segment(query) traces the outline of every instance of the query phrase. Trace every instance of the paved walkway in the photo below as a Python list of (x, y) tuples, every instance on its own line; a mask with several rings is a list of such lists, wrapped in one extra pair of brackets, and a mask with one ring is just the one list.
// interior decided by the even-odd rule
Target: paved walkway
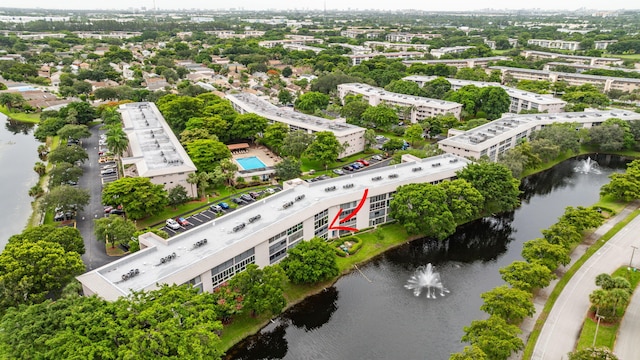
[[(628, 265), (631, 253), (632, 245), (636, 246), (640, 245), (640, 239), (636, 236), (640, 231), (640, 217), (637, 217), (612, 238), (579, 269), (566, 286), (556, 301), (543, 327), (533, 352), (532, 359), (537, 360), (555, 360), (568, 359), (567, 354), (573, 351), (581, 330), (583, 321), (590, 307), (589, 294), (596, 288), (595, 277), (602, 273), (611, 273), (621, 266)], [(633, 203), (596, 230), (587, 242), (596, 241), (616, 224), (622, 220), (638, 207), (638, 203)], [(541, 310), (547, 297), (557, 282), (555, 280), (552, 285), (544, 289), (535, 299), (537, 314)], [(571, 265), (588, 249), (588, 244), (579, 246), (571, 255)], [(523, 323), (523, 330), (526, 337), (531, 331), (536, 319), (532, 319)], [(567, 269), (563, 267), (562, 272)]]

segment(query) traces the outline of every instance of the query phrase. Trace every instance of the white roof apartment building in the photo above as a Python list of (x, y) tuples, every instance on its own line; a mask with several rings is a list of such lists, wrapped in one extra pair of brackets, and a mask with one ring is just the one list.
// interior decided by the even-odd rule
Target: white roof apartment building
[[(514, 113), (518, 113), (524, 110), (536, 110), (540, 112), (554, 113), (563, 112), (567, 102), (549, 95), (543, 95), (513, 88), (497, 83), (454, 79), (450, 78), (445, 78), (451, 85), (451, 90), (458, 90), (463, 87), (469, 85), (473, 85), (477, 87), (484, 87), (493, 86), (502, 88), (506, 91), (510, 98), (510, 105), (509, 112)], [(413, 75), (403, 78), (403, 80), (415, 82), (421, 87), (426, 83), (439, 78), (434, 76)]]
[[(344, 102), (344, 98), (349, 94), (360, 95), (372, 106), (376, 106), (380, 104), (384, 104), (391, 107), (410, 108), (410, 119), (404, 119), (415, 123), (423, 119), (445, 114), (449, 113), (459, 119), (462, 109), (462, 104), (448, 101), (390, 92), (378, 87), (374, 87), (366, 84), (358, 83), (348, 83), (346, 84), (339, 84), (337, 88), (340, 99)], [(403, 112), (400, 108), (397, 112), (401, 118)]]
[(191, 197), (196, 197), (195, 190), (187, 181), (188, 175), (198, 170), (153, 102), (147, 102), (121, 104), (118, 109), (122, 116), (123, 129), (129, 139), (128, 154), (122, 160), (127, 175), (149, 178), (152, 183), (162, 185), (168, 190), (178, 185), (182, 185)]
[(390, 59), (400, 59), (405, 60), (414, 58), (418, 58), (424, 56), (424, 53), (420, 52), (412, 51), (414, 52), (398, 52), (384, 53), (374, 52), (366, 54), (351, 54), (343, 55), (351, 59), (353, 66), (361, 64), (362, 62), (370, 60), (377, 56), (381, 56)]
[(536, 59), (562, 59), (567, 61), (592, 65), (623, 65), (623, 60), (619, 58), (615, 58), (593, 57), (585, 56), (569, 55), (557, 53), (538, 51), (528, 50), (521, 51), (521, 55), (526, 58), (530, 57)]
[(310, 36), (294, 35), (285, 35), (286, 39), (282, 40), (270, 40), (260, 41), (258, 44), (259, 46), (267, 48), (272, 48), (281, 45), (289, 44), (294, 45), (305, 45), (310, 43), (323, 44), (324, 40)]
[(605, 76), (583, 74), (577, 73), (569, 73), (540, 70), (505, 67), (496, 66), (489, 68), (502, 71), (502, 78), (509, 77), (519, 80), (528, 80), (549, 81), (553, 82), (560, 81), (565, 81), (572, 86), (580, 86), (586, 84), (590, 84), (600, 88), (605, 92), (612, 90), (618, 90), (628, 92), (632, 92), (633, 90), (640, 89), (640, 79), (634, 78), (609, 77)]
[(364, 41), (363, 45), (372, 49), (376, 49), (381, 47), (384, 50), (389, 49), (399, 51), (407, 51), (411, 50), (416, 51), (428, 51), (431, 45), (425, 44), (421, 44), (399, 43), (386, 42), (374, 41)]
[(248, 93), (238, 93), (236, 94), (227, 94), (226, 97), (231, 103), (235, 110), (241, 113), (254, 113), (267, 119), (271, 122), (279, 122), (288, 125), (290, 130), (301, 130), (311, 133), (326, 131), (333, 132), (337, 139), (342, 144), (349, 144), (343, 153), (338, 156), (341, 158), (364, 151), (364, 133), (366, 129), (358, 126), (346, 123), (345, 119), (337, 119), (331, 120), (296, 112), (292, 109), (276, 106), (267, 101), (262, 99), (255, 95)]
[(478, 159), (483, 156), (488, 156), (492, 161), (496, 161), (499, 155), (518, 144), (521, 139), (529, 139), (532, 132), (552, 123), (576, 123), (585, 128), (599, 125), (609, 118), (617, 118), (627, 121), (640, 120), (640, 114), (626, 110), (615, 109), (604, 111), (574, 112), (548, 114), (509, 115), (457, 135), (449, 137), (438, 142), (439, 148), (445, 152), (465, 157)]
[(295, 44), (291, 43), (285, 43), (284, 45), (283, 43), (283, 48), (290, 50), (305, 51), (312, 51), (317, 54), (322, 51), (327, 50), (324, 48), (314, 47), (306, 45)]
[(414, 38), (419, 38), (429, 40), (442, 37), (442, 34), (429, 34), (431, 33), (425, 34), (410, 33), (398, 32), (393, 32), (386, 35), (385, 40), (392, 42), (402, 42), (409, 43)]
[(416, 63), (422, 64), (433, 65), (443, 64), (449, 66), (453, 66), (459, 69), (463, 68), (486, 67), (491, 63), (502, 60), (509, 60), (509, 57), (501, 56), (496, 56), (494, 57), (475, 58), (465, 59), (453, 59), (431, 60), (409, 60), (403, 61), (403, 64), (410, 66)]
[(433, 49), (429, 52), (436, 58), (439, 58), (444, 55), (447, 54), (454, 54), (461, 53), (469, 49), (471, 49), (475, 47), (473, 46), (456, 46), (454, 47), (444, 47), (437, 49)]
[(350, 231), (332, 228), (337, 226), (361, 229), (378, 225), (392, 220), (388, 214), (390, 201), (398, 186), (414, 183), (436, 183), (456, 177), (456, 173), (468, 164), (468, 160), (448, 154), (438, 156), (370, 170), (346, 176), (310, 183), (297, 179), (285, 182), (284, 190), (168, 239), (163, 239), (150, 232), (139, 236), (141, 250), (77, 277), (83, 286), (85, 296), (97, 295), (107, 300), (112, 301), (136, 291), (157, 289), (162, 284), (189, 284), (203, 291), (209, 292), (253, 263), (261, 267), (277, 263), (286, 256), (287, 251), (301, 242), (317, 236), (328, 240)]
[(541, 39), (529, 39), (527, 42), (528, 45), (533, 45), (553, 49), (558, 49), (575, 51), (580, 49), (580, 43), (576, 41), (555, 40)]

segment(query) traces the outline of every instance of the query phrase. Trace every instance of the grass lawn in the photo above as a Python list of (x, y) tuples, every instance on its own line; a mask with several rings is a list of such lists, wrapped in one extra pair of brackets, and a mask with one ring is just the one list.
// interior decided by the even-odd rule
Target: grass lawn
[(39, 123), (40, 121), (40, 114), (38, 113), (31, 113), (15, 112), (11, 112), (4, 106), (0, 106), (0, 112), (8, 116), (12, 119), (24, 122), (35, 123)]
[(125, 255), (125, 251), (123, 250), (119, 247), (118, 246), (114, 247), (113, 248), (112, 244), (106, 244), (105, 242), (105, 247), (107, 255), (110, 256), (120, 256)]
[(608, 209), (613, 211), (614, 213), (613, 215), (620, 212), (626, 205), (626, 203), (615, 200), (610, 195), (606, 195), (608, 196), (601, 197), (599, 201), (597, 203), (593, 204), (593, 207), (600, 207), (604, 209)]
[[(365, 153), (360, 153), (349, 156), (337, 161), (328, 164), (327, 169), (340, 168), (348, 164), (352, 163), (358, 159), (369, 157), (367, 156), (377, 153), (372, 149)], [(325, 171), (325, 167), (320, 161), (312, 160), (306, 157), (301, 157), (301, 168), (304, 173), (310, 170), (315, 170), (316, 174), (322, 171)]]
[(609, 56), (613, 57), (617, 57), (617, 58), (634, 60), (636, 61), (640, 61), (640, 54), (626, 54), (622, 55), (612, 54)]
[[(608, 324), (601, 321), (595, 341), (595, 346), (600, 347), (606, 347), (610, 349), (613, 349), (617, 332), (619, 327), (619, 323), (612, 324)], [(597, 324), (598, 323), (589, 317), (585, 319), (576, 350), (579, 350), (590, 347), (593, 345)]]

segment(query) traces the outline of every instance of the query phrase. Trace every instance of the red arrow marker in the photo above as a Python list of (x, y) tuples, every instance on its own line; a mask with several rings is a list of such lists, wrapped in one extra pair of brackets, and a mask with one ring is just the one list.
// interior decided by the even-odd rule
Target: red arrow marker
[[(359, 212), (364, 205), (368, 194), (368, 189), (365, 189), (361, 200), (355, 209), (348, 216), (338, 222), (340, 224), (350, 220), (352, 218)], [(338, 221), (342, 211), (341, 207), (338, 212), (332, 221), (327, 230), (341, 230), (357, 232), (358, 230), (357, 228), (342, 226), (333, 226)]]

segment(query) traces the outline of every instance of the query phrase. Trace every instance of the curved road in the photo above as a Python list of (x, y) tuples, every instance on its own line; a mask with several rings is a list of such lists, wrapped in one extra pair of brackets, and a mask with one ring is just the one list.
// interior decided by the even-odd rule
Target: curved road
[[(573, 351), (579, 336), (582, 325), (590, 306), (589, 294), (597, 288), (595, 284), (595, 277), (602, 273), (611, 273), (621, 266), (628, 266), (631, 256), (632, 246), (640, 246), (640, 238), (636, 235), (640, 233), (640, 215), (622, 229), (613, 237), (578, 270), (566, 286), (556, 301), (543, 327), (537, 342), (531, 359), (538, 360), (559, 360), (568, 358), (567, 354)], [(606, 224), (597, 230), (599, 235), (603, 235), (613, 224)], [(623, 218), (634, 209), (627, 208), (617, 216)], [(637, 342), (639, 333), (629, 334)], [(621, 360), (639, 359), (637, 357), (631, 358), (620, 356)], [(638, 250), (636, 255), (640, 256)], [(637, 261), (633, 261), (636, 266)]]

